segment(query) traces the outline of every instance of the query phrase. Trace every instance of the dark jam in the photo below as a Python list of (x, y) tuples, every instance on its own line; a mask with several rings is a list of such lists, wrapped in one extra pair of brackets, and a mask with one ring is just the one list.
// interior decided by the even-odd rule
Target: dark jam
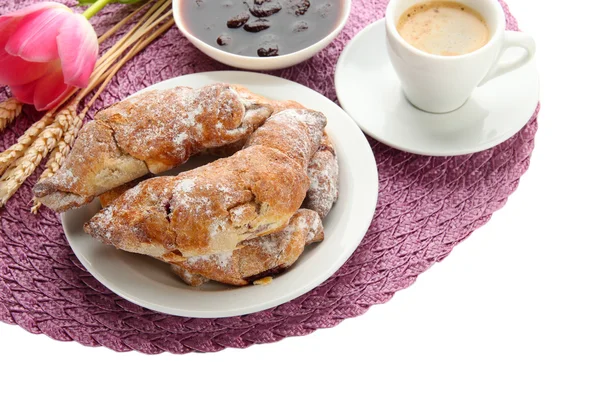
[(318, 42), (332, 32), (338, 24), (341, 17), (343, 0), (180, 0), (185, 26), (190, 33), (204, 42), (222, 50), (243, 56), (268, 57), (288, 54), (301, 50)]

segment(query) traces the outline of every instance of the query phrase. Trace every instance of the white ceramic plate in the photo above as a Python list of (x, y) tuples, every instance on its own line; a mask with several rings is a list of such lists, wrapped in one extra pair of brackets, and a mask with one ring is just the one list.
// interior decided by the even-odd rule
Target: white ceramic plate
[[(457, 110), (446, 114), (434, 114), (421, 111), (411, 105), (402, 93), (400, 81), (391, 64), (386, 50), (385, 23), (383, 19), (370, 25), (353, 38), (340, 56), (336, 69), (335, 82), (338, 98), (342, 106), (364, 131), (375, 139), (391, 147), (417, 154), (437, 156), (449, 156), (473, 153), (490, 148), (510, 138), (526, 124), (536, 109), (539, 97), (539, 77), (534, 61), (521, 68), (497, 78), (476, 89), (466, 104)], [(502, 58), (508, 60), (519, 55), (520, 49), (509, 49)]]
[[(172, 274), (168, 265), (150, 257), (124, 252), (96, 241), (83, 231), (83, 226), (100, 208), (98, 201), (79, 209), (62, 214), (62, 222), (66, 236), (77, 257), (92, 275), (113, 292), (143, 307), (170, 314), (189, 317), (222, 317), (246, 314), (270, 308), (291, 300), (313, 289), (337, 271), (356, 249), (368, 229), (374, 213), (378, 194), (378, 175), (373, 153), (364, 135), (355, 123), (342, 109), (320, 94), (302, 85), (283, 79), (263, 74), (233, 71), (222, 71), (194, 74), (176, 78), (156, 84), (150, 88), (169, 88), (179, 86), (199, 87), (216, 82), (224, 82), (244, 85), (254, 92), (275, 99), (291, 99), (324, 113), (328, 119), (327, 131), (334, 142), (339, 157), (340, 175), (340, 188), (339, 199), (324, 222), (326, 240), (321, 243), (309, 246), (292, 268), (276, 277), (270, 285), (260, 286), (233, 287), (211, 282), (198, 288), (189, 287)], [(212, 161), (208, 157), (195, 157), (185, 165), (167, 173), (174, 174)]]

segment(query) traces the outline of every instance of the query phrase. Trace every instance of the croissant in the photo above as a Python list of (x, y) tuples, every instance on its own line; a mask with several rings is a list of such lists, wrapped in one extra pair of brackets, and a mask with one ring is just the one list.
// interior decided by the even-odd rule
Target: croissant
[[(300, 209), (294, 214), (285, 228), (278, 232), (252, 239), (242, 243), (242, 247), (231, 252), (219, 253), (206, 256), (198, 256), (176, 264), (171, 264), (172, 271), (190, 286), (199, 286), (207, 282), (211, 279), (235, 285), (244, 285), (269, 275), (277, 273), (293, 264), (302, 253), (306, 245), (324, 240), (324, 232), (320, 216), (314, 210)], [(118, 197), (129, 189), (135, 186), (139, 182), (133, 181), (99, 196), (102, 206), (106, 207), (115, 201)]]
[[(331, 140), (325, 132), (323, 132), (321, 142), (317, 151), (309, 162), (308, 169), (308, 173), (310, 184), (303, 207), (312, 210), (317, 211), (322, 220), (325, 218), (336, 201), (338, 197), (339, 183), (339, 174), (337, 157), (335, 149)], [(244, 137), (236, 142), (218, 147), (209, 148), (210, 153), (217, 156), (226, 157), (233, 155), (244, 147), (246, 143), (247, 137)], [(287, 109), (305, 109), (302, 105), (294, 101), (289, 100), (283, 101), (276, 101), (267, 99), (254, 95), (263, 104), (269, 104), (272, 108), (274, 114)], [(100, 196), (101, 202), (105, 204), (103, 197), (114, 199), (123, 193), (126, 190), (136, 185), (139, 181), (138, 179), (111, 190)]]
[(182, 164), (191, 156), (206, 149), (224, 146), (243, 140), (265, 122), (272, 112), (272, 108), (266, 99), (251, 93), (242, 87), (225, 84), (214, 84), (198, 89), (179, 87), (173, 89), (148, 91), (120, 102), (96, 114), (95, 119), (83, 128), (64, 164), (53, 176), (34, 185), (34, 194), (45, 205), (60, 212), (86, 204), (98, 195), (149, 173), (158, 173)]
[[(339, 193), (339, 170), (336, 152), (328, 135), (324, 131), (319, 148), (310, 161), (307, 170), (309, 181), (309, 188), (304, 201), (302, 207), (311, 210), (316, 211), (323, 220), (326, 217), (334, 204), (337, 201)], [(104, 208), (127, 190), (133, 187), (144, 179), (140, 178), (122, 185), (114, 189), (108, 191), (99, 196), (100, 202)], [(215, 148), (219, 151), (211, 153), (231, 156), (235, 152), (228, 154), (232, 147), (227, 145), (226, 148)], [(237, 141), (235, 146), (243, 147), (244, 143), (240, 146)]]
[(289, 109), (275, 114), (251, 135), (244, 148), (231, 156), (173, 177), (157, 177), (142, 182), (119, 197), (108, 207), (102, 210), (85, 225), (86, 232), (106, 243), (127, 251), (150, 255), (174, 264), (180, 264), (193, 257), (234, 251), (245, 241), (282, 230), (302, 204), (309, 188), (307, 169), (310, 161), (319, 148), (327, 118), (322, 113), (305, 109)]

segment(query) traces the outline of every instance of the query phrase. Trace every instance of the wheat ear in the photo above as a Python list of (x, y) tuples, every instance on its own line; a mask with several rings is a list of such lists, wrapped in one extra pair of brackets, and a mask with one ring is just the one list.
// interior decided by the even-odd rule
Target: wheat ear
[(1, 153), (0, 154), (0, 174), (7, 170), (10, 165), (16, 160), (21, 157), (35, 139), (39, 136), (41, 132), (53, 122), (54, 110), (47, 113), (38, 121), (25, 131), (23, 135), (18, 140), (16, 143)]
[(22, 109), (22, 104), (16, 98), (10, 98), (5, 101), (0, 103), (0, 133), (21, 113)]
[(71, 104), (59, 112), (56, 116), (53, 123), (45, 128), (24, 153), (4, 174), (0, 180), (0, 207), (4, 206), (7, 202), (29, 176), (33, 173), (35, 169), (47, 155), (51, 151), (52, 151), (65, 132), (69, 129), (69, 124), (73, 121), (76, 116), (75, 105)]

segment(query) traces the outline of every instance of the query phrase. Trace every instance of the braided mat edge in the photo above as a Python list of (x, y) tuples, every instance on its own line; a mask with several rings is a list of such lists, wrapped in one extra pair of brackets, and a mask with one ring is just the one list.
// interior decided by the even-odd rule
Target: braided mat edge
[[(379, 200), (373, 223), (357, 251), (335, 275), (316, 289), (292, 301), (269, 310), (244, 316), (218, 319), (194, 319), (170, 316), (145, 309), (118, 297), (100, 284), (78, 262), (67, 243), (57, 215), (45, 209), (37, 217), (30, 214), (31, 187), (38, 177), (39, 170), (0, 212), (0, 321), (17, 325), (34, 334), (44, 334), (59, 341), (76, 341), (87, 346), (104, 346), (117, 351), (137, 351), (149, 354), (163, 353), (214, 352), (228, 347), (243, 348), (255, 344), (274, 342), (289, 336), (306, 335), (320, 328), (334, 327), (345, 319), (363, 314), (370, 306), (388, 301), (396, 292), (409, 286), (434, 263), (443, 260), (455, 246), (488, 221), (493, 213), (504, 205), (528, 167), (537, 128), (537, 110), (527, 125), (511, 139), (487, 151), (460, 157), (424, 157), (397, 151), (370, 139), (380, 174)], [(197, 72), (229, 69), (198, 52), (173, 28), (121, 70), (90, 114), (151, 84), (176, 76)], [(309, 61), (274, 74), (306, 85), (336, 101), (333, 79), (335, 64), (344, 45), (362, 28), (383, 16), (387, 2), (383, 0), (354, 0), (350, 21), (336, 41)], [(19, 121), (0, 136), (0, 148), (7, 148), (39, 115), (27, 107)], [(129, 12), (127, 6), (112, 5), (92, 21), (100, 35)], [(31, 4), (33, 0), (12, 0), (0, 5), (0, 14)], [(516, 30), (518, 25), (502, 1), (509, 29)], [(75, 0), (62, 0), (66, 4), (74, 8)], [(9, 94), (0, 89), (0, 102)]]

